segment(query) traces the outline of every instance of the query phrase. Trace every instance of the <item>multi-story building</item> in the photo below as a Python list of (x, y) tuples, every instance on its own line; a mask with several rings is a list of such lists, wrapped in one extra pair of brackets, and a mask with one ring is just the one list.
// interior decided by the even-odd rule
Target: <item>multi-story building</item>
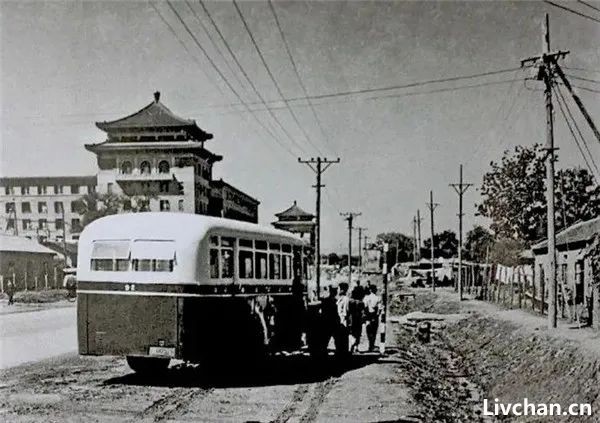
[(126, 198), (122, 205), (123, 212), (132, 208), (153, 211), (173, 211), (211, 215), (253, 222), (258, 222), (258, 201), (222, 180), (212, 181), (212, 167), (223, 158), (207, 150), (203, 145), (214, 136), (204, 131), (192, 120), (179, 117), (160, 102), (160, 93), (156, 92), (152, 103), (131, 115), (109, 122), (97, 122), (96, 126), (107, 134), (103, 142), (85, 145), (86, 149), (96, 155), (98, 168), (97, 176), (71, 177), (58, 177), (0, 178), (0, 230), (6, 233), (56, 240), (62, 239), (63, 227), (68, 239), (76, 239), (81, 227), (81, 217), (73, 203), (85, 194), (95, 191), (100, 195), (111, 193)]
[(62, 239), (63, 232), (67, 235), (67, 239), (71, 239), (73, 235), (79, 233), (81, 229), (81, 217), (76, 206), (76, 201), (86, 194), (96, 191), (97, 180), (95, 176), (61, 176), (59, 177), (6, 177), (0, 178), (0, 224), (4, 233), (46, 239)]

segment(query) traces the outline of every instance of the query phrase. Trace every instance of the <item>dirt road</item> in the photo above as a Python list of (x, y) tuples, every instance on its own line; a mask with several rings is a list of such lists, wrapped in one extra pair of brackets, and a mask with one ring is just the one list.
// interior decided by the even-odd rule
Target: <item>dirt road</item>
[(328, 361), (321, 369), (317, 369), (306, 356), (278, 357), (260, 374), (227, 374), (220, 372), (211, 378), (203, 377), (198, 369), (175, 366), (166, 375), (152, 379), (143, 379), (132, 373), (122, 359), (68, 356), (3, 371), (0, 375), (3, 383), (0, 389), (1, 420), (15, 422), (76, 422), (87, 421), (133, 422), (144, 421), (286, 422), (421, 421), (410, 417), (416, 414), (407, 388), (396, 376), (398, 364), (378, 362), (378, 357), (365, 354), (354, 358), (344, 367), (337, 367)]

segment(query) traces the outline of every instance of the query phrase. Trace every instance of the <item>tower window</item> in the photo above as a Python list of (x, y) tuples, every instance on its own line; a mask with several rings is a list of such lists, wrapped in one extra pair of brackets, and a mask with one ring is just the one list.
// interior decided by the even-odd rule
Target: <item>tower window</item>
[(141, 174), (150, 174), (151, 172), (151, 167), (150, 162), (146, 161), (143, 161), (140, 165), (140, 170)]
[(121, 165), (121, 173), (124, 174), (131, 174), (132, 172), (132, 163), (129, 161), (123, 161)]
[(170, 167), (169, 163), (165, 160), (159, 162), (158, 167), (159, 173), (164, 174), (169, 173), (170, 169)]

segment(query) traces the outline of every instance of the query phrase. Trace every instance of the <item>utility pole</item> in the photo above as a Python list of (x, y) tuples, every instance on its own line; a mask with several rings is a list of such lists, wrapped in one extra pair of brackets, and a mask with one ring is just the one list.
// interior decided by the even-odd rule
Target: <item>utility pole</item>
[(566, 51), (550, 52), (549, 17), (546, 13), (543, 31), (543, 51), (541, 55), (521, 60), (521, 68), (526, 64), (533, 64), (539, 66), (538, 80), (543, 80), (545, 85), (546, 129), (546, 173), (547, 221), (548, 269), (549, 302), (548, 309), (548, 325), (551, 329), (557, 327), (557, 290), (556, 267), (555, 222), (555, 205), (554, 190), (555, 186), (554, 173), (555, 152), (553, 126), (552, 84), (554, 83), (554, 73), (557, 66), (556, 62), (559, 58), (563, 58), (570, 52)]
[(413, 261), (416, 263), (418, 260), (418, 256), (417, 249), (418, 251), (417, 238), (417, 218), (415, 215), (413, 218)]
[(459, 197), (459, 211), (458, 215), (459, 219), (459, 236), (458, 257), (459, 261), (458, 276), (458, 286), (459, 298), (462, 302), (463, 298), (462, 268), (462, 257), (463, 235), (463, 196), (468, 189), (472, 184), (463, 182), (463, 166), (461, 163), (459, 174), (459, 184), (450, 184), (450, 186), (454, 188)]
[(421, 223), (423, 219), (420, 216), (420, 209), (418, 209), (417, 212), (417, 243), (418, 247), (417, 254), (418, 259), (420, 260), (421, 256), (421, 249), (422, 245), (421, 240)]
[(348, 243), (348, 286), (351, 286), (352, 282), (352, 263), (351, 259), (352, 255), (352, 236), (353, 222), (354, 218), (359, 216), (363, 213), (348, 212), (344, 212), (339, 215), (343, 217), (348, 221), (348, 230), (349, 234)]
[(16, 203), (14, 197), (12, 200), (12, 206), (11, 210), (14, 217), (14, 232), (15, 236), (18, 236), (18, 225), (17, 212), (17, 208)]
[(431, 262), (432, 284), (432, 288), (435, 293), (435, 277), (434, 254), (434, 250), (435, 246), (434, 239), (434, 212), (439, 204), (433, 202), (433, 191), (430, 191), (430, 202), (426, 204), (430, 211), (430, 215), (431, 237)]
[(321, 188), (326, 186), (321, 184), (321, 178), (323, 173), (333, 164), (339, 163), (340, 159), (332, 161), (325, 158), (318, 157), (317, 159), (312, 158), (308, 160), (297, 159), (299, 163), (304, 163), (314, 171), (316, 175), (316, 185), (312, 185), (316, 190), (316, 210), (315, 241), (316, 275), (316, 279), (317, 299), (321, 298), (320, 297), (320, 243), (321, 215), (320, 211), (321, 207)]
[(61, 201), (60, 205), (61, 205), (62, 226), (63, 240), (63, 249), (65, 261), (65, 267), (69, 266), (68, 261), (66, 241), (66, 225), (65, 214), (64, 205)]
[(359, 263), (359, 273), (362, 273), (362, 245), (361, 247), (362, 241), (362, 232), (367, 230), (367, 228), (363, 227), (357, 227), (358, 233), (358, 243)]

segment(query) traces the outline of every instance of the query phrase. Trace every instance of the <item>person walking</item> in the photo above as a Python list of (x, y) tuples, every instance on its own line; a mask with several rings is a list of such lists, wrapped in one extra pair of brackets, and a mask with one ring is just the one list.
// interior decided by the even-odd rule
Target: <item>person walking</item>
[(349, 322), (350, 332), (352, 339), (352, 344), (350, 350), (352, 352), (358, 351), (359, 346), (362, 333), (363, 321), (363, 311), (364, 309), (363, 300), (365, 296), (365, 292), (363, 288), (360, 284), (360, 280), (357, 280), (356, 284), (352, 291), (348, 306), (350, 318)]
[(377, 287), (374, 285), (370, 285), (370, 293), (364, 298), (366, 329), (370, 352), (374, 350), (379, 323), (379, 318), (381, 311), (381, 300), (377, 293)]
[(348, 284), (344, 282), (339, 284), (339, 292), (336, 303), (339, 319), (339, 323), (336, 338), (336, 350), (345, 356), (349, 350), (349, 324), (350, 320), (349, 307), (350, 300), (348, 296)]
[(13, 298), (14, 296), (15, 291), (14, 282), (10, 279), (9, 278), (6, 290), (6, 294), (8, 295), (8, 305), (12, 305), (14, 302)]

